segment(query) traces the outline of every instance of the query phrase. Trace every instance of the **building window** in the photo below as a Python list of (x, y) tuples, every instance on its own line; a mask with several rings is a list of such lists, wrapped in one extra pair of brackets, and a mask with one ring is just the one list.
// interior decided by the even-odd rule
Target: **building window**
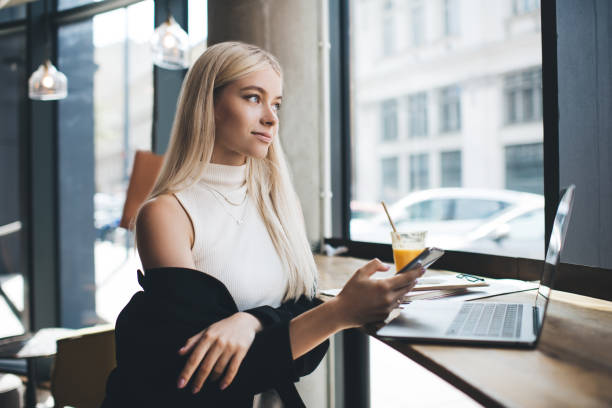
[(440, 157), (441, 163), (441, 187), (460, 187), (461, 185), (462, 174), (461, 159), (461, 151), (450, 151), (446, 152), (442, 152)]
[(543, 143), (534, 143), (530, 144), (507, 146), (505, 150), (506, 178), (506, 188), (512, 190), (543, 194)]
[(444, 36), (453, 36), (459, 34), (459, 9), (458, 0), (444, 0), (443, 5), (443, 28)]
[(412, 6), (411, 11), (411, 27), (412, 43), (414, 47), (418, 47), (424, 43), (425, 32), (424, 9), (423, 3), (420, 1), (415, 1)]
[(383, 101), (381, 105), (382, 131), (382, 141), (390, 141), (397, 140), (398, 136), (398, 122), (397, 101), (394, 99), (388, 99), (390, 100)]
[(18, 6), (14, 6), (6, 8), (0, 9), (0, 23), (9, 22), (17, 20), (26, 18), (26, 5), (20, 5)]
[(395, 29), (394, 6), (394, 2), (391, 0), (386, 0), (383, 7), (382, 30), (382, 50), (383, 56), (389, 56), (394, 54), (395, 50), (395, 45), (396, 40)]
[(410, 95), (408, 99), (409, 109), (409, 137), (414, 138), (423, 137), (427, 136), (428, 131), (427, 114), (427, 93), (422, 92), (414, 95)]
[(513, 0), (513, 13), (515, 16), (529, 13), (540, 9), (540, 0)]
[(426, 189), (429, 187), (429, 171), (428, 154), (413, 154), (409, 156), (410, 176), (410, 187), (410, 191)]
[(381, 184), (382, 188), (381, 195), (381, 199), (388, 201), (394, 201), (399, 197), (398, 168), (399, 165), (397, 157), (388, 157), (381, 160)]
[(538, 121), (542, 119), (542, 102), (541, 67), (510, 74), (505, 76), (504, 93), (506, 116), (506, 123), (510, 124), (534, 121)]
[(440, 132), (453, 132), (461, 130), (461, 111), (460, 88), (457, 86), (450, 86), (442, 89), (440, 92)]

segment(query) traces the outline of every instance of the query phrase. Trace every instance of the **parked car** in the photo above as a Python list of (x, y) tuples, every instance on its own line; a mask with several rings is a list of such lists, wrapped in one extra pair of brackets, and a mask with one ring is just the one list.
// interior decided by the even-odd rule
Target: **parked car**
[[(513, 225), (515, 231), (522, 219), (527, 225), (520, 227), (535, 232), (541, 230), (542, 237), (540, 247), (543, 248), (544, 222), (537, 225), (538, 215), (528, 216), (531, 211), (543, 211), (544, 200), (542, 195), (505, 190), (454, 188), (443, 188), (418, 191), (410, 194), (389, 206), (389, 211), (398, 230), (402, 231), (421, 230), (428, 230), (427, 244), (439, 246), (446, 249), (453, 249), (481, 251), (472, 246), (481, 244), (495, 254), (514, 246), (521, 247), (516, 242), (519, 238), (516, 232), (511, 233)], [(391, 228), (384, 213), (368, 218), (352, 219), (350, 225), (351, 240), (390, 243), (390, 234)], [(519, 218), (514, 224), (509, 224), (515, 218)]]
[(532, 206), (527, 205), (510, 209), (486, 222), (466, 236), (464, 240), (453, 248), (458, 250), (487, 253), (506, 256), (539, 259), (544, 259), (545, 239), (545, 224), (544, 199), (540, 203), (536, 203)]
[(125, 194), (121, 193), (111, 194), (99, 192), (94, 194), (94, 223), (96, 231), (96, 239), (103, 241), (114, 241), (114, 231), (118, 228), (122, 216), (123, 206), (125, 199)]

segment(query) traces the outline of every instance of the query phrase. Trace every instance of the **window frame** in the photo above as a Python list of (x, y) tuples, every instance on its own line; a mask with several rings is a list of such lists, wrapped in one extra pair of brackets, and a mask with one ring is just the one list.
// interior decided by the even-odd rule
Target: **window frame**
[[(24, 135), (21, 139), (21, 173), (23, 177), (20, 195), (24, 240), (24, 274), (27, 278), (25, 295), (28, 301), (27, 330), (35, 330), (43, 327), (62, 326), (62, 308), (64, 293), (71, 293), (61, 273), (60, 250), (58, 243), (61, 239), (59, 214), (60, 204), (58, 174), (58, 106), (56, 101), (40, 102), (27, 99), (27, 77), (23, 87), (26, 97), (26, 112), (23, 118)], [(57, 11), (57, 0), (48, 0), (47, 11), (43, 2), (27, 3), (26, 18), (0, 23), (0, 36), (21, 32), (26, 33), (26, 67), (29, 75), (47, 57), (46, 49), (53, 62), (57, 64), (57, 35), (59, 27), (91, 18), (99, 14), (136, 4), (144, 0), (108, 0), (96, 2)], [(170, 72), (154, 67), (154, 120), (152, 132), (152, 145), (155, 152), (164, 152), (168, 143), (169, 133), (175, 110), (175, 102), (186, 70)], [(188, 17), (188, 0), (183, 0), (155, 1), (155, 27), (164, 22), (168, 9), (183, 27), (187, 27)], [(46, 34), (45, 18), (49, 19), (50, 36)]]
[[(349, 249), (344, 255), (365, 259), (376, 257), (387, 262), (392, 262), (392, 252), (389, 244), (354, 241), (350, 239), (350, 206), (354, 163), (350, 160), (355, 148), (351, 140), (351, 100), (350, 77), (352, 70), (350, 64), (350, 0), (330, 1), (330, 29), (331, 51), (330, 60), (331, 132), (340, 136), (332, 139), (331, 153), (332, 199), (332, 235), (323, 242), (335, 246), (344, 246)], [(559, 172), (559, 119), (557, 57), (557, 1), (541, 2), (542, 62), (542, 103), (545, 213), (545, 244), (543, 250), (547, 250), (560, 191)], [(515, 278), (527, 280), (539, 280), (544, 261), (471, 252), (447, 251), (446, 255), (437, 262), (436, 267), (459, 272), (473, 273), (477, 269), (481, 275), (497, 278)], [(557, 282), (557, 288), (564, 291), (611, 300), (611, 294), (602, 290), (601, 285), (592, 285), (594, 281), (609, 281), (605, 274), (612, 272), (604, 268), (560, 263), (560, 276)]]

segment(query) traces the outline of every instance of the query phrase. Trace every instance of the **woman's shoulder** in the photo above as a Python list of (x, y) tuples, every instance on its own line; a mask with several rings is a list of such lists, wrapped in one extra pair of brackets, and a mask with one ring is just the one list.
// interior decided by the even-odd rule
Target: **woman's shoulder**
[(191, 229), (191, 223), (189, 218), (185, 211), (177, 199), (173, 194), (162, 194), (145, 202), (140, 209), (136, 221), (136, 227), (137, 231), (147, 230), (151, 228), (158, 230), (169, 230), (165, 232), (171, 232), (177, 228), (183, 231), (187, 231)]
[[(191, 266), (192, 262), (188, 264), (170, 261), (178, 261), (177, 257), (181, 258), (191, 259), (190, 251), (193, 241), (193, 232), (190, 220), (180, 204), (172, 194), (165, 194), (156, 197), (144, 203), (139, 212), (136, 221), (136, 232), (137, 244), (144, 266)], [(149, 260), (154, 262), (145, 262)]]
[(163, 194), (146, 201), (141, 207), (138, 214), (138, 219), (150, 220), (154, 220), (158, 218), (163, 218), (175, 216), (180, 216), (181, 212), (183, 211), (181, 206), (173, 194)]

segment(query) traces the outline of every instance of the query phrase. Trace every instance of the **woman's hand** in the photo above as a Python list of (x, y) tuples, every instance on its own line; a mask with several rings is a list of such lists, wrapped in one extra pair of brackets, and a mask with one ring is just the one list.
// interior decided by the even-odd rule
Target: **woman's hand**
[(262, 329), (261, 324), (258, 319), (247, 313), (239, 312), (210, 326), (187, 340), (184, 346), (178, 351), (182, 355), (192, 352), (178, 379), (177, 388), (184, 388), (197, 369), (197, 372), (192, 382), (192, 392), (197, 393), (209, 376), (214, 381), (218, 380), (225, 372), (225, 375), (220, 383), (220, 388), (225, 389), (231, 384), (242, 362), (254, 339), (256, 333)]
[(384, 321), (391, 311), (400, 305), (402, 297), (413, 288), (416, 283), (416, 279), (424, 274), (425, 270), (421, 267), (383, 279), (370, 279), (376, 271), (385, 271), (390, 268), (376, 258), (358, 270), (353, 275), (336, 298), (343, 326), (347, 328), (360, 326), (371, 323)]

